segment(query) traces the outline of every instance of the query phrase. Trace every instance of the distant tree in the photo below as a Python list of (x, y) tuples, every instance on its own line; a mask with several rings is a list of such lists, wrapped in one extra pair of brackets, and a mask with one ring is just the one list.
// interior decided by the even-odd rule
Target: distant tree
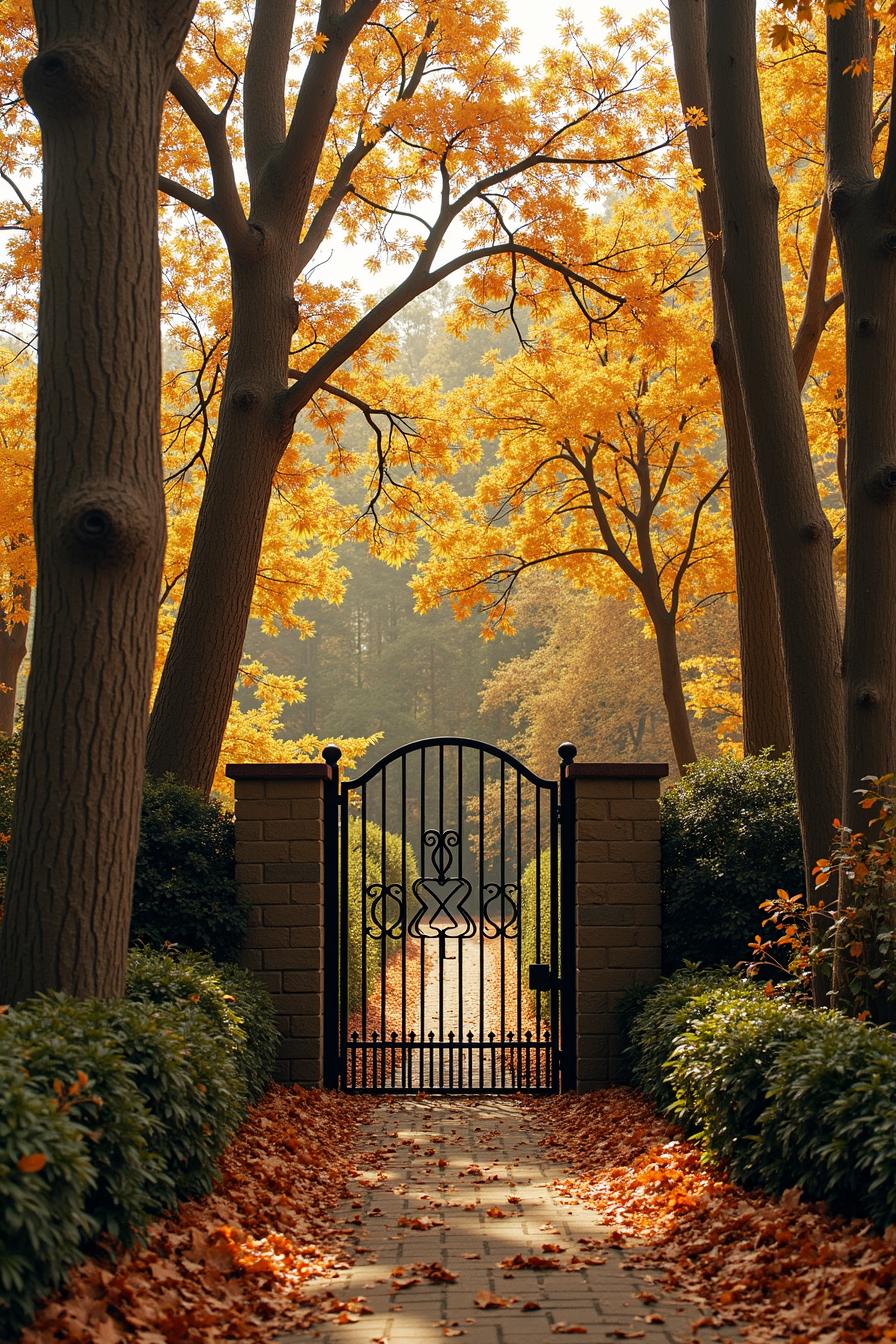
[(621, 318), (589, 341), (574, 310), (550, 324), (534, 324), (529, 336), (531, 349), (496, 364), (491, 378), (470, 379), (452, 400), (450, 417), (476, 441), (498, 436), (497, 464), (482, 473), (471, 499), (453, 522), (444, 503), (415, 587), (423, 610), (447, 596), (461, 617), (481, 609), (489, 627), (512, 627), (512, 595), (521, 575), (541, 565), (559, 570), (583, 590), (634, 599), (656, 644), (657, 660), (674, 753), (679, 769), (697, 756), (683, 686), (678, 632), (707, 604), (733, 589), (725, 505), (726, 470), (716, 451), (716, 391), (710, 371), (701, 300), (688, 294), (688, 239), (669, 241), (623, 207), (604, 225), (608, 233), (626, 237), (630, 254), (639, 258), (625, 278), (634, 295)]
[(40, 122), (43, 145), (43, 221), (36, 436), (34, 532), (40, 581), (3, 922), (0, 928), (0, 996), (15, 1002), (43, 989), (61, 989), (80, 995), (114, 996), (123, 990), (164, 535), (159, 416), (161, 377), (156, 179), (162, 105), (194, 6), (192, 0), (134, 0), (114, 5), (34, 0), (39, 49), (24, 71), (24, 91)]

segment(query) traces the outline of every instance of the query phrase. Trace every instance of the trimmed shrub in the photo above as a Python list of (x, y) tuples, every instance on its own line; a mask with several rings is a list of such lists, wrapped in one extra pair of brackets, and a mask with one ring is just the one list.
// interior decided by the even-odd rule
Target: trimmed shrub
[(881, 1227), (896, 1222), (896, 1038), (887, 1030), (828, 1011), (803, 1012), (799, 1015), (811, 1021), (811, 1029), (784, 1045), (776, 1053), (765, 1083), (767, 1104), (759, 1119), (759, 1140), (756, 1167), (759, 1178), (775, 1191), (798, 1183), (809, 1199), (823, 1199), (837, 1212), (868, 1217)]
[(896, 1221), (896, 1039), (888, 1030), (827, 1010), (816, 1011), (780, 998), (769, 998), (751, 983), (682, 971), (657, 986), (631, 1028), (633, 1071), (644, 1092), (665, 1109), (697, 1127), (696, 1136), (710, 1159), (724, 1163), (733, 1177), (776, 1193), (798, 1186), (808, 1199), (825, 1201), (835, 1212), (868, 1218), (881, 1228)]
[(232, 1055), (237, 1056), (246, 1046), (246, 1037), (233, 1004), (233, 998), (223, 984), (219, 968), (208, 955), (172, 949), (166, 953), (144, 948), (134, 948), (129, 955), (125, 994), (128, 999), (141, 999), (156, 1004), (194, 1005), (208, 1020), (217, 1037), (224, 1042)]
[(245, 1092), (245, 1101), (250, 1104), (261, 1095), (270, 1081), (277, 1052), (278, 1038), (270, 995), (252, 973), (235, 966), (218, 966), (206, 955), (195, 953), (163, 953), (140, 948), (132, 950), (129, 957), (126, 991), (128, 999), (142, 999), (157, 1004), (171, 1004), (194, 1008), (207, 1018), (217, 1039), (225, 1045), (233, 1060)]
[(135, 1084), (151, 1118), (154, 1153), (163, 1170), (163, 1179), (155, 1181), (146, 1192), (155, 1212), (175, 1206), (177, 1200), (200, 1197), (211, 1190), (216, 1177), (218, 1157), (244, 1117), (246, 1088), (230, 1046), (209, 1029), (209, 1018), (193, 1003), (158, 1004), (149, 1008), (144, 1001), (118, 1002), (112, 1007)]
[(254, 973), (236, 965), (227, 965), (216, 968), (223, 989), (232, 999), (231, 1009), (239, 1021), (244, 1038), (236, 1053), (236, 1062), (245, 1083), (248, 1103), (253, 1104), (262, 1096), (270, 1083), (276, 1062), (280, 1041), (280, 1034), (277, 1029), (271, 996)]
[(736, 986), (720, 986), (691, 1000), (691, 1024), (677, 1039), (667, 1066), (667, 1078), (676, 1098), (672, 1111), (686, 1122), (697, 1127), (695, 1137), (711, 1159), (726, 1164), (735, 1178), (746, 1184), (756, 1180), (757, 1126), (765, 1103), (768, 1076), (784, 1043), (807, 1036), (814, 1024), (810, 1015), (781, 999), (770, 999), (754, 988), (735, 982)]
[(146, 1224), (157, 1204), (150, 1192), (166, 1183), (164, 1168), (152, 1146), (153, 1128), (148, 1111), (135, 1084), (135, 1070), (126, 1059), (115, 1004), (92, 1000), (76, 1000), (53, 994), (40, 996), (12, 1009), (2, 1021), (1, 1046), (4, 1056), (18, 1060), (34, 1088), (50, 1097), (57, 1095), (60, 1105), (87, 1131), (89, 1157), (97, 1177), (89, 1190), (85, 1207), (93, 1229), (127, 1245)]
[(661, 800), (664, 968), (671, 972), (688, 960), (709, 964), (733, 964), (747, 957), (747, 944), (761, 923), (760, 902), (774, 896), (778, 888), (799, 892), (804, 886), (800, 833), (791, 760), (763, 754), (738, 760), (728, 757), (701, 760), (687, 768), (684, 777), (666, 790)]
[[(6, 1047), (0, 1065), (0, 1304), (0, 1338), (14, 1338), (31, 1317), (38, 1301), (56, 1286), (79, 1257), (81, 1240), (91, 1230), (84, 1206), (95, 1176), (88, 1154), (85, 1130), (72, 1119), (51, 1091), (35, 1090)], [(3, 1046), (8, 1047), (8, 1027), (0, 1035)]]
[(735, 981), (730, 972), (719, 969), (704, 969), (686, 966), (653, 988), (631, 1025), (627, 1057), (631, 1060), (631, 1079), (659, 1109), (670, 1110), (677, 1099), (668, 1075), (667, 1063), (680, 1036), (699, 1018), (712, 1010), (715, 1001), (707, 998), (708, 992), (723, 987), (744, 987), (744, 982)]
[(234, 819), (217, 804), (170, 775), (158, 779), (147, 777), (144, 784), (140, 837), (135, 878), (131, 941), (159, 948), (170, 942), (182, 948), (206, 952), (219, 961), (233, 961), (239, 954), (247, 927), (248, 907), (239, 894), (234, 877)]

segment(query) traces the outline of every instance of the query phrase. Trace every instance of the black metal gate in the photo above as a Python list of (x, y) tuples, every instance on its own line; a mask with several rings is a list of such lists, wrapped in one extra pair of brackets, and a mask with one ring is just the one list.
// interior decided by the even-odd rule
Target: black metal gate
[[(332, 769), (326, 815), (325, 1028), (328, 1083), (353, 1091), (555, 1091), (573, 1083), (574, 1050), (561, 1051), (564, 1037), (571, 1044), (574, 1027), (573, 973), (575, 949), (571, 902), (564, 898), (563, 875), (571, 873), (571, 863), (561, 864), (561, 795), (563, 783), (539, 777), (503, 750), (471, 739), (446, 737), (415, 742), (391, 752), (356, 779), (338, 782), (338, 748), (327, 748), (324, 754)], [(576, 751), (566, 746), (560, 750), (565, 770)]]

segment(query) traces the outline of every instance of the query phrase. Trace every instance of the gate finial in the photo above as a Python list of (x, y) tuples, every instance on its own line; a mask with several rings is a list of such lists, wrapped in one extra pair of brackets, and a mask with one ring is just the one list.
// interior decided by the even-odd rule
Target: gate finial
[(563, 742), (558, 748), (558, 753), (564, 769), (568, 768), (572, 763), (577, 754), (577, 748), (572, 742)]
[(342, 755), (342, 750), (338, 745), (331, 743), (324, 747), (321, 754), (325, 762), (332, 767), (336, 766)]

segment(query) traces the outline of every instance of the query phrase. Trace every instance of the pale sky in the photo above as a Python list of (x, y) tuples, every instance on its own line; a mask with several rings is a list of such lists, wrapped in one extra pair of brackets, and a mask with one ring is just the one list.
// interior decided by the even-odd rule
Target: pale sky
[(585, 26), (586, 31), (590, 28), (596, 32), (599, 24), (599, 11), (605, 7), (612, 7), (624, 18), (657, 6), (657, 0), (507, 0), (510, 22), (523, 31), (521, 54), (524, 61), (531, 61), (543, 47), (553, 45), (558, 34), (557, 13), (560, 8), (572, 9)]
[[(522, 65), (534, 64), (543, 48), (557, 44), (559, 32), (558, 11), (565, 8), (571, 9), (582, 22), (586, 34), (597, 39), (601, 28), (600, 10), (611, 7), (624, 19), (646, 10), (660, 8), (663, 0), (507, 0), (509, 22), (521, 30), (519, 60)], [(320, 267), (316, 272), (316, 277), (330, 283), (342, 283), (348, 280), (357, 280), (365, 292), (380, 291), (397, 282), (405, 273), (406, 267), (385, 266), (374, 277), (364, 266), (368, 248), (360, 245), (353, 247), (339, 242), (338, 228), (331, 236), (332, 248), (322, 250)], [(441, 259), (445, 261), (450, 253), (451, 240), (456, 235), (458, 242), (462, 236), (462, 226), (449, 233), (446, 239), (446, 250)]]

